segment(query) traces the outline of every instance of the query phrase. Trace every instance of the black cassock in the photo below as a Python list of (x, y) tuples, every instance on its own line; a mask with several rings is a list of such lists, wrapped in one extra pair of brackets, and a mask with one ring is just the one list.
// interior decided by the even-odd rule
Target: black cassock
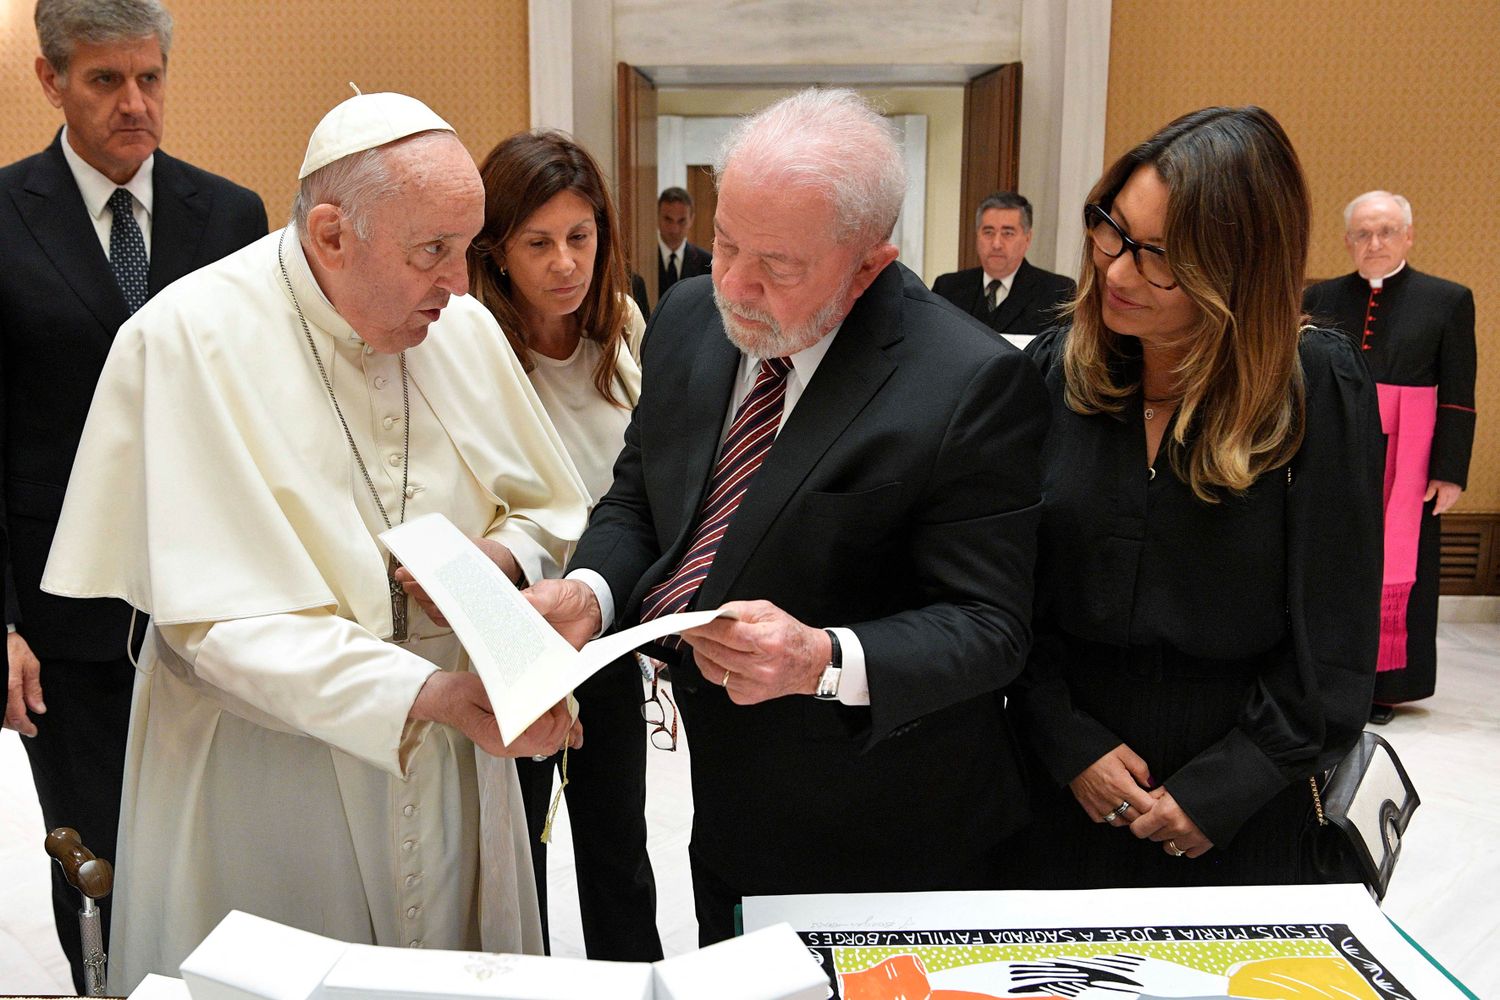
[[(1416, 270), (1409, 263), (1375, 289), (1356, 272), (1309, 286), (1303, 304), (1313, 323), (1338, 329), (1359, 346), (1376, 383), (1398, 386), (1436, 386), (1438, 405), (1428, 478), (1466, 486), (1474, 432), (1476, 358), (1473, 296), (1469, 288)], [(1377, 679), (1375, 701), (1385, 705), (1426, 698), (1435, 691), (1437, 606), (1440, 577), (1441, 519), (1431, 516), (1431, 503), (1424, 507), (1419, 545), (1416, 580), (1408, 603), (1406, 668), (1382, 671)]]
[[(1148, 470), (1141, 400), (1134, 396), (1121, 415), (1079, 415), (1066, 406), (1060, 360), (1065, 336), (1045, 333), (1027, 348), (1045, 373), (1053, 422), (1044, 450), (1044, 506), (1039, 536), (1033, 646), (1025, 674), (1007, 693), (1034, 757), (1034, 828), (1011, 842), (1026, 856), (1031, 888), (1073, 888), (1301, 882), (1311, 880), (1299, 834), (1313, 805), (1305, 778), (1332, 765), (1348, 750), (1366, 722), (1373, 683), (1381, 585), (1381, 450), (1376, 390), (1356, 355), (1337, 333), (1313, 329), (1303, 334), (1300, 354), (1307, 384), (1305, 440), (1289, 466), (1267, 471), (1243, 494), (1205, 503), (1174, 473), (1165, 444)], [(1171, 857), (1157, 844), (1091, 821), (1065, 785), (1121, 742), (1147, 761), (1153, 786), (1163, 785), (1216, 846), (1196, 861)], [(1131, 355), (1120, 360), (1117, 385), (1139, 381), (1138, 342), (1121, 337)]]

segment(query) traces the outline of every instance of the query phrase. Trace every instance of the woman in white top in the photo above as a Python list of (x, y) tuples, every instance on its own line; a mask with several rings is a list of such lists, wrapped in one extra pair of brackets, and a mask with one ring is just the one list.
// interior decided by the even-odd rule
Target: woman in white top
[[(613, 465), (640, 388), (639, 343), (645, 324), (629, 290), (617, 217), (598, 166), (590, 154), (561, 132), (539, 130), (507, 137), (490, 152), (480, 168), (486, 191), (485, 225), (468, 252), (471, 293), (492, 311), (527, 371), (593, 501), (611, 485)], [(585, 943), (589, 959), (653, 961), (663, 957), (655, 922), (655, 884), (646, 850), (645, 799), (646, 727), (642, 719), (643, 683), (636, 665), (622, 660), (599, 672), (575, 692), (589, 731), (585, 748), (569, 753), (567, 791)], [(543, 762), (517, 761), (527, 812), (545, 935), (547, 931), (545, 847), (539, 841), (552, 786), (555, 758)]]

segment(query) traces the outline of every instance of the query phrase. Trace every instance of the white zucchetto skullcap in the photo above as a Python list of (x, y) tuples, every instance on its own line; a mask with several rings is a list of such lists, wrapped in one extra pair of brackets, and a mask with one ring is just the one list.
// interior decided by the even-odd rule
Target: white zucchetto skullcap
[(375, 148), (418, 133), (428, 131), (456, 131), (450, 125), (419, 100), (402, 94), (388, 92), (357, 95), (344, 101), (328, 112), (312, 132), (298, 178), (302, 180), (320, 168), (354, 153)]

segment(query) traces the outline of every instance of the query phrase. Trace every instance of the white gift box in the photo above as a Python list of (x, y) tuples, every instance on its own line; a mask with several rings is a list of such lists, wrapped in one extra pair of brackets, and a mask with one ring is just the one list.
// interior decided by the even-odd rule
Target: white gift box
[(307, 1000), (315, 996), (325, 975), (350, 945), (335, 940), (287, 926), (240, 911), (231, 911), (184, 961), (179, 969), (193, 1000)]
[(323, 980), (321, 1000), (462, 1000), (476, 997), (491, 1000), (597, 1000), (603, 998), (626, 1000), (652, 1000), (652, 970), (649, 965), (521, 955), (387, 948), (351, 944)]
[(128, 1000), (189, 1000), (190, 994), (185, 982), (181, 979), (149, 973), (129, 996)]
[(655, 1000), (826, 1000), (829, 981), (795, 931), (784, 922), (686, 954), (655, 963)]

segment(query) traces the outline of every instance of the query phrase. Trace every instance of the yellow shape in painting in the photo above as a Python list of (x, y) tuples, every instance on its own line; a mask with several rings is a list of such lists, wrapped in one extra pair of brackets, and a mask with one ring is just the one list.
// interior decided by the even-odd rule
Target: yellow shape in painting
[(1282, 957), (1247, 962), (1230, 972), (1228, 993), (1233, 997), (1251, 1000), (1378, 1000), (1377, 995), (1368, 983), (1342, 958), (1298, 957)]

